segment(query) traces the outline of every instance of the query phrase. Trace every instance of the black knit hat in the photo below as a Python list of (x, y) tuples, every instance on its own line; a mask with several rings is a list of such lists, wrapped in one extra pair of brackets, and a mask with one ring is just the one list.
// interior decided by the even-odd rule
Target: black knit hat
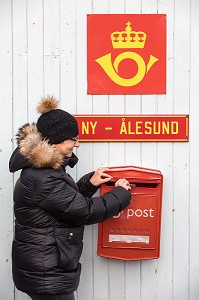
[(42, 98), (37, 108), (38, 112), (42, 114), (39, 118), (37, 122), (37, 126), (38, 130), (43, 138), (47, 138), (50, 144), (58, 144), (68, 139), (78, 136), (79, 132), (78, 129), (78, 125), (76, 119), (72, 115), (65, 111), (58, 109), (58, 101), (54, 98), (49, 96), (45, 98)]

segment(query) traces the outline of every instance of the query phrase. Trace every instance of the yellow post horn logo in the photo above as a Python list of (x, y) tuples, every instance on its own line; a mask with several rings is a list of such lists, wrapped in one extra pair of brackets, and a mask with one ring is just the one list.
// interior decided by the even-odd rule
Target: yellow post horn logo
[[(111, 53), (105, 55), (95, 60), (103, 69), (112, 81), (121, 86), (133, 86), (141, 82), (145, 75), (150, 69), (154, 63), (159, 59), (151, 55), (148, 63), (146, 66), (144, 59), (138, 54), (134, 52), (127, 51), (122, 53), (117, 56), (112, 65)], [(140, 31), (138, 32), (132, 31), (131, 24), (129, 21), (126, 24), (126, 31), (118, 32), (112, 32), (111, 36), (113, 48), (143, 48), (146, 40), (146, 33)], [(121, 61), (125, 59), (130, 59), (134, 60), (137, 64), (138, 68), (137, 74), (129, 79), (124, 78), (118, 75), (118, 67)]]

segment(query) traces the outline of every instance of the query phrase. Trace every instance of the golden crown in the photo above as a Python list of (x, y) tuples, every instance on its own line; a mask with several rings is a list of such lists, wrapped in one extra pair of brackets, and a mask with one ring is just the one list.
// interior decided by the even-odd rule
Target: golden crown
[(140, 31), (136, 32), (137, 31), (132, 31), (131, 24), (129, 21), (126, 24), (126, 31), (117, 32), (113, 32), (111, 35), (111, 37), (113, 48), (144, 48), (145, 43), (146, 39), (146, 33)]

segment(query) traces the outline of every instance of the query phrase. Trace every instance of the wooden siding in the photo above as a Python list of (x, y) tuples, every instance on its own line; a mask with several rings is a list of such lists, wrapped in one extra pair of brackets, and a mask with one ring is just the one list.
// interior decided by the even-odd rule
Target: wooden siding
[[(77, 179), (82, 175), (101, 166), (128, 165), (142, 166), (161, 170), (164, 176), (164, 185), (162, 215), (161, 248), (161, 257), (157, 260), (126, 262), (98, 257), (96, 253), (97, 237), (97, 225), (85, 227), (84, 249), (81, 261), (83, 265), (80, 285), (76, 295), (77, 300), (199, 300), (199, 203), (198, 198), (199, 158), (198, 152), (199, 146), (199, 104), (198, 100), (199, 88), (198, 78), (199, 62), (198, 56), (199, 50), (199, 0), (0, 0), (0, 85), (1, 89), (0, 132), (0, 278), (0, 300), (25, 300), (29, 298), (15, 289), (12, 281), (11, 270), (11, 246), (13, 234), (13, 223), (12, 190), (18, 174), (13, 175), (8, 172), (9, 157), (16, 145), (15, 134), (23, 123), (37, 121), (36, 105), (42, 95), (52, 94), (60, 99), (61, 108), (77, 114), (186, 114), (190, 114), (190, 143), (83, 143), (77, 151), (79, 159), (78, 166), (68, 172)], [(86, 15), (94, 13), (111, 14), (151, 14), (158, 13), (167, 15), (167, 95), (95, 95), (87, 95), (86, 64), (87, 66)]]

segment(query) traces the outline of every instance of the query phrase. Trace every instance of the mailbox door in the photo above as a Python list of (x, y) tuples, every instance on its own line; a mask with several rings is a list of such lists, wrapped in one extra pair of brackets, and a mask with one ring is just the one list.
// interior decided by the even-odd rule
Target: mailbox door
[(132, 190), (131, 202), (128, 207), (117, 215), (99, 224), (98, 229), (98, 255), (125, 260), (134, 260), (155, 258), (159, 258), (160, 229), (161, 213), (162, 175), (157, 176), (157, 171), (152, 171), (155, 177), (151, 175), (151, 172), (147, 173), (144, 168), (145, 173), (143, 177), (142, 169), (139, 168), (139, 172), (136, 168), (136, 173), (125, 171), (125, 175), (112, 172), (113, 181), (101, 186), (101, 195), (112, 189), (117, 179), (123, 177), (128, 178), (128, 180), (136, 185)]
[(135, 194), (128, 208), (123, 211), (116, 216), (102, 223), (103, 232), (102, 241), (102, 247), (121, 248), (128, 248), (151, 249), (155, 249), (156, 245), (158, 222), (159, 217), (158, 214), (158, 202), (157, 195), (145, 194)]

